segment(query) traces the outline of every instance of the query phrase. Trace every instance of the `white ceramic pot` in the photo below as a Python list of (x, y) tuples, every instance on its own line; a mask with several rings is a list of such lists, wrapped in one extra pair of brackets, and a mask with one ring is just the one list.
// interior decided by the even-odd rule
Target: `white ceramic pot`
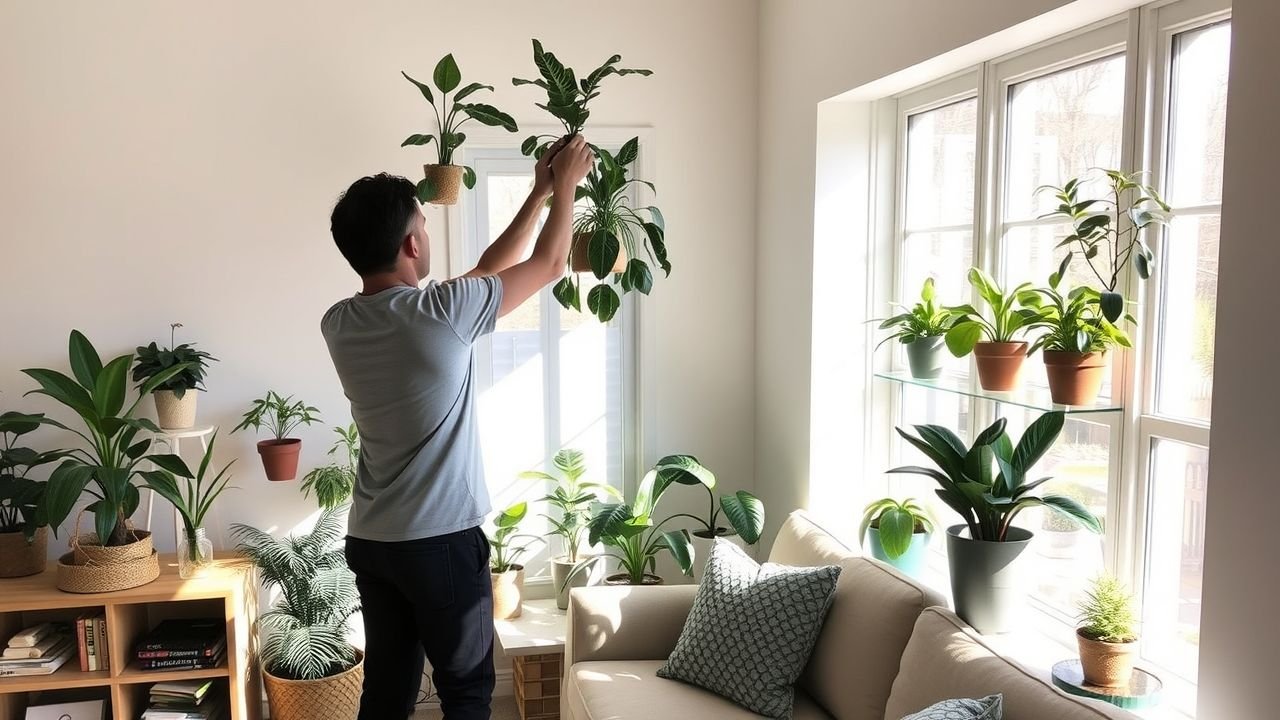
[(510, 570), (502, 573), (491, 573), (493, 597), (493, 613), (495, 619), (511, 619), (519, 617), (522, 612), (522, 600), (525, 571), (523, 566), (512, 565)]

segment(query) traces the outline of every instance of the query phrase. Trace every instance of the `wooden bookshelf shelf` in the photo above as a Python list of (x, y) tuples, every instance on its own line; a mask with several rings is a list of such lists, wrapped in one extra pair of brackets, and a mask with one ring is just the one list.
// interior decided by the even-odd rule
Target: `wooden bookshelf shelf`
[[(108, 703), (112, 720), (136, 720), (145, 708), (150, 684), (180, 680), (226, 678), (217, 691), (229, 694), (230, 720), (261, 720), (261, 686), (258, 678), (256, 640), (252, 625), (256, 619), (257, 581), (252, 565), (241, 557), (220, 555), (215, 567), (199, 578), (183, 581), (178, 575), (174, 556), (161, 556), (162, 575), (155, 581), (138, 588), (111, 593), (80, 595), (56, 590), (54, 569), (26, 578), (0, 580), (0, 636), (6, 637), (23, 628), (46, 621), (72, 622), (81, 612), (96, 611), (107, 619), (107, 644), (111, 670), (82, 673), (75, 656), (52, 675), (0, 677), (0, 720), (22, 720), (28, 705), (97, 698)], [(227, 624), (227, 657), (219, 667), (195, 670), (141, 670), (133, 660), (133, 647), (140, 637), (164, 619), (224, 617)]]

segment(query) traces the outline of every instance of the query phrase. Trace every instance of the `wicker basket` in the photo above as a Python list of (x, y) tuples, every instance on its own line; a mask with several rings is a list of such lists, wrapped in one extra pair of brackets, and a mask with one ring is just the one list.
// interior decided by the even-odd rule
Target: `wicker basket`
[(458, 201), (463, 179), (464, 170), (461, 166), (428, 164), (424, 166), (425, 179), (431, 182), (436, 191), (434, 196), (428, 203), (438, 205), (455, 205)]
[(112, 565), (146, 559), (155, 552), (150, 532), (129, 529), (136, 541), (128, 544), (117, 546), (102, 546), (96, 533), (80, 534), (75, 536), (71, 544), (75, 565)]
[(81, 564), (74, 563), (74, 553), (66, 553), (58, 559), (56, 585), (62, 591), (74, 593), (95, 593), (110, 592), (132, 588), (144, 585), (156, 579), (160, 573), (157, 553), (153, 549), (149, 556), (116, 563), (104, 564), (95, 563)]
[(43, 572), (46, 566), (48, 529), (40, 526), (36, 531), (32, 542), (28, 544), (24, 532), (0, 533), (0, 578), (11, 578), (27, 576)]
[(263, 673), (271, 720), (355, 720), (359, 713), (364, 674), (363, 665), (363, 654), (357, 651), (357, 663), (345, 672), (317, 680), (291, 680), (274, 677), (264, 669)]

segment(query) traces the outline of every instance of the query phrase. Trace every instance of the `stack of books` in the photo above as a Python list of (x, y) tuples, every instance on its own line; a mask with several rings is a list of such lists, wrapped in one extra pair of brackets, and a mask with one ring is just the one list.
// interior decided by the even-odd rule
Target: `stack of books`
[(158, 683), (150, 689), (150, 706), (141, 716), (142, 720), (220, 720), (228, 716), (227, 692), (211, 691), (215, 681), (207, 680), (193, 680), (176, 682)]
[(217, 667), (224, 661), (226, 652), (226, 621), (222, 619), (165, 619), (138, 642), (135, 652), (137, 667), (144, 670), (190, 670)]
[(76, 621), (76, 637), (79, 651), (80, 667), (81, 671), (101, 671), (110, 669), (106, 622), (105, 615), (90, 612), (82, 614)]
[(43, 623), (17, 633), (8, 639), (6, 647), (0, 655), (0, 676), (24, 676), (52, 674), (64, 665), (76, 652), (77, 646), (69, 626), (56, 623)]

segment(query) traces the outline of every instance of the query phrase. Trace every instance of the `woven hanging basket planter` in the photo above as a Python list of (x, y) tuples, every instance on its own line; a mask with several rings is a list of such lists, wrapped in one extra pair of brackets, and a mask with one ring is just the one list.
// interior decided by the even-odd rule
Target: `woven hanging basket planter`
[(363, 653), (356, 651), (357, 662), (353, 667), (339, 674), (316, 680), (292, 680), (275, 677), (264, 669), (262, 673), (269, 705), (269, 712), (271, 720), (357, 720), (364, 678)]
[(0, 533), (0, 578), (12, 578), (33, 575), (43, 572), (46, 567), (48, 528), (39, 527), (29, 545), (23, 532)]
[(463, 179), (464, 170), (461, 166), (428, 164), (424, 166), (425, 179), (429, 181), (435, 189), (435, 195), (427, 202), (437, 205), (455, 205), (458, 201)]

